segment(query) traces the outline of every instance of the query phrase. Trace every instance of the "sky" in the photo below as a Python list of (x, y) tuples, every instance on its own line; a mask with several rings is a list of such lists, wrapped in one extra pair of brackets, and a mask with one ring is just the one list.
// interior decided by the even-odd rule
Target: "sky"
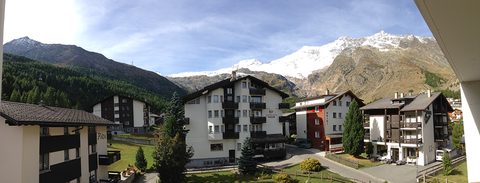
[(243, 1), (233, 0), (134, 0), (47, 0), (43, 1), (33, 0), (6, 0), (5, 12), (4, 43), (26, 36), (42, 43), (76, 45), (90, 51), (100, 53), (116, 61), (134, 65), (140, 68), (160, 73), (165, 76), (182, 72), (205, 71), (213, 71), (223, 68), (228, 68), (242, 60), (255, 59), (265, 63), (284, 57), (297, 51), (304, 46), (320, 46), (334, 41), (343, 36), (358, 38), (374, 35), (382, 30), (395, 35), (413, 34), (417, 36), (433, 37), (413, 0), (386, 1), (382, 0), (355, 0), (349, 1), (337, 0), (333, 1), (319, 0), (247, 0)]

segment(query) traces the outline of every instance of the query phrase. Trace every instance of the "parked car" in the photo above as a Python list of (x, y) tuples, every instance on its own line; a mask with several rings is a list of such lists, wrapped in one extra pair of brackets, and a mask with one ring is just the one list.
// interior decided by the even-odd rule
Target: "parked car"
[(296, 144), (298, 147), (303, 148), (311, 148), (312, 146), (312, 144), (311, 139), (307, 139), (299, 138), (298, 140), (297, 138)]

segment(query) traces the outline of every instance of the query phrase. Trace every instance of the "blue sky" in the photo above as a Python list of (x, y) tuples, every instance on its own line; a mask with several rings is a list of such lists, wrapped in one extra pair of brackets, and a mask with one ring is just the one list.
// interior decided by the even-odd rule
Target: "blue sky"
[(25, 36), (44, 43), (74, 44), (87, 50), (100, 53), (116, 61), (132, 64), (138, 67), (167, 75), (192, 71), (212, 71), (232, 66), (242, 60), (255, 59), (265, 63), (281, 58), (298, 50), (303, 46), (320, 46), (334, 41), (343, 35), (358, 38), (372, 35), (382, 30), (388, 33), (401, 35), (406, 34), (433, 37), (413, 0), (387, 1), (364, 0), (346, 1), (269, 0), (255, 1), (213, 0), (192, 1), (176, 0), (139, 0), (135, 1), (125, 0), (78, 0), (74, 1), (58, 0), (41, 1), (35, 0), (7, 0), (5, 18), (4, 43)]

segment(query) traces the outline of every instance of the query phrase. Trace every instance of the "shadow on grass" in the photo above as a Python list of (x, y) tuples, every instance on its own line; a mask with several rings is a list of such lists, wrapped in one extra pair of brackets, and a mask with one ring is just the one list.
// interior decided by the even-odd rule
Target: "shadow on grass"
[(453, 169), (450, 173), (449, 175), (463, 175), (463, 172), (455, 169)]

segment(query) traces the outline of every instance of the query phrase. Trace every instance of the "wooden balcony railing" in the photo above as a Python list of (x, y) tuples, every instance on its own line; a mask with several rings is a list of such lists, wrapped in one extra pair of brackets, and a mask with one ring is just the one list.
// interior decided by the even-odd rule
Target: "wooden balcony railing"
[(289, 117), (287, 116), (280, 116), (279, 118), (279, 122), (287, 122)]
[(249, 91), (250, 95), (264, 95), (266, 94), (265, 89), (255, 88), (250, 88)]
[(282, 109), (290, 109), (290, 104), (288, 103), (279, 103), (279, 107), (277, 108)]
[(238, 109), (238, 102), (230, 102), (226, 101), (228, 102), (222, 102), (222, 108), (225, 109)]
[(239, 132), (223, 132), (223, 139), (239, 139)]
[(108, 165), (112, 164), (121, 159), (121, 152), (119, 151), (107, 151), (107, 155), (99, 155), (99, 164), (102, 165)]
[(418, 139), (402, 139), (402, 142), (400, 143), (411, 144), (415, 144), (419, 143), (417, 144), (422, 144), (422, 139), (420, 138)]
[(251, 102), (250, 104), (250, 108), (253, 109), (266, 109), (266, 103), (261, 103)]
[(250, 117), (250, 123), (255, 124), (267, 123), (266, 122), (266, 117)]
[(266, 131), (251, 131), (250, 134), (251, 134), (251, 138), (265, 138), (266, 136)]
[(421, 127), (421, 122), (406, 122), (404, 123), (400, 123), (400, 127), (403, 128), (417, 128)]
[(222, 120), (223, 124), (238, 124), (239, 122), (239, 117), (222, 117)]

